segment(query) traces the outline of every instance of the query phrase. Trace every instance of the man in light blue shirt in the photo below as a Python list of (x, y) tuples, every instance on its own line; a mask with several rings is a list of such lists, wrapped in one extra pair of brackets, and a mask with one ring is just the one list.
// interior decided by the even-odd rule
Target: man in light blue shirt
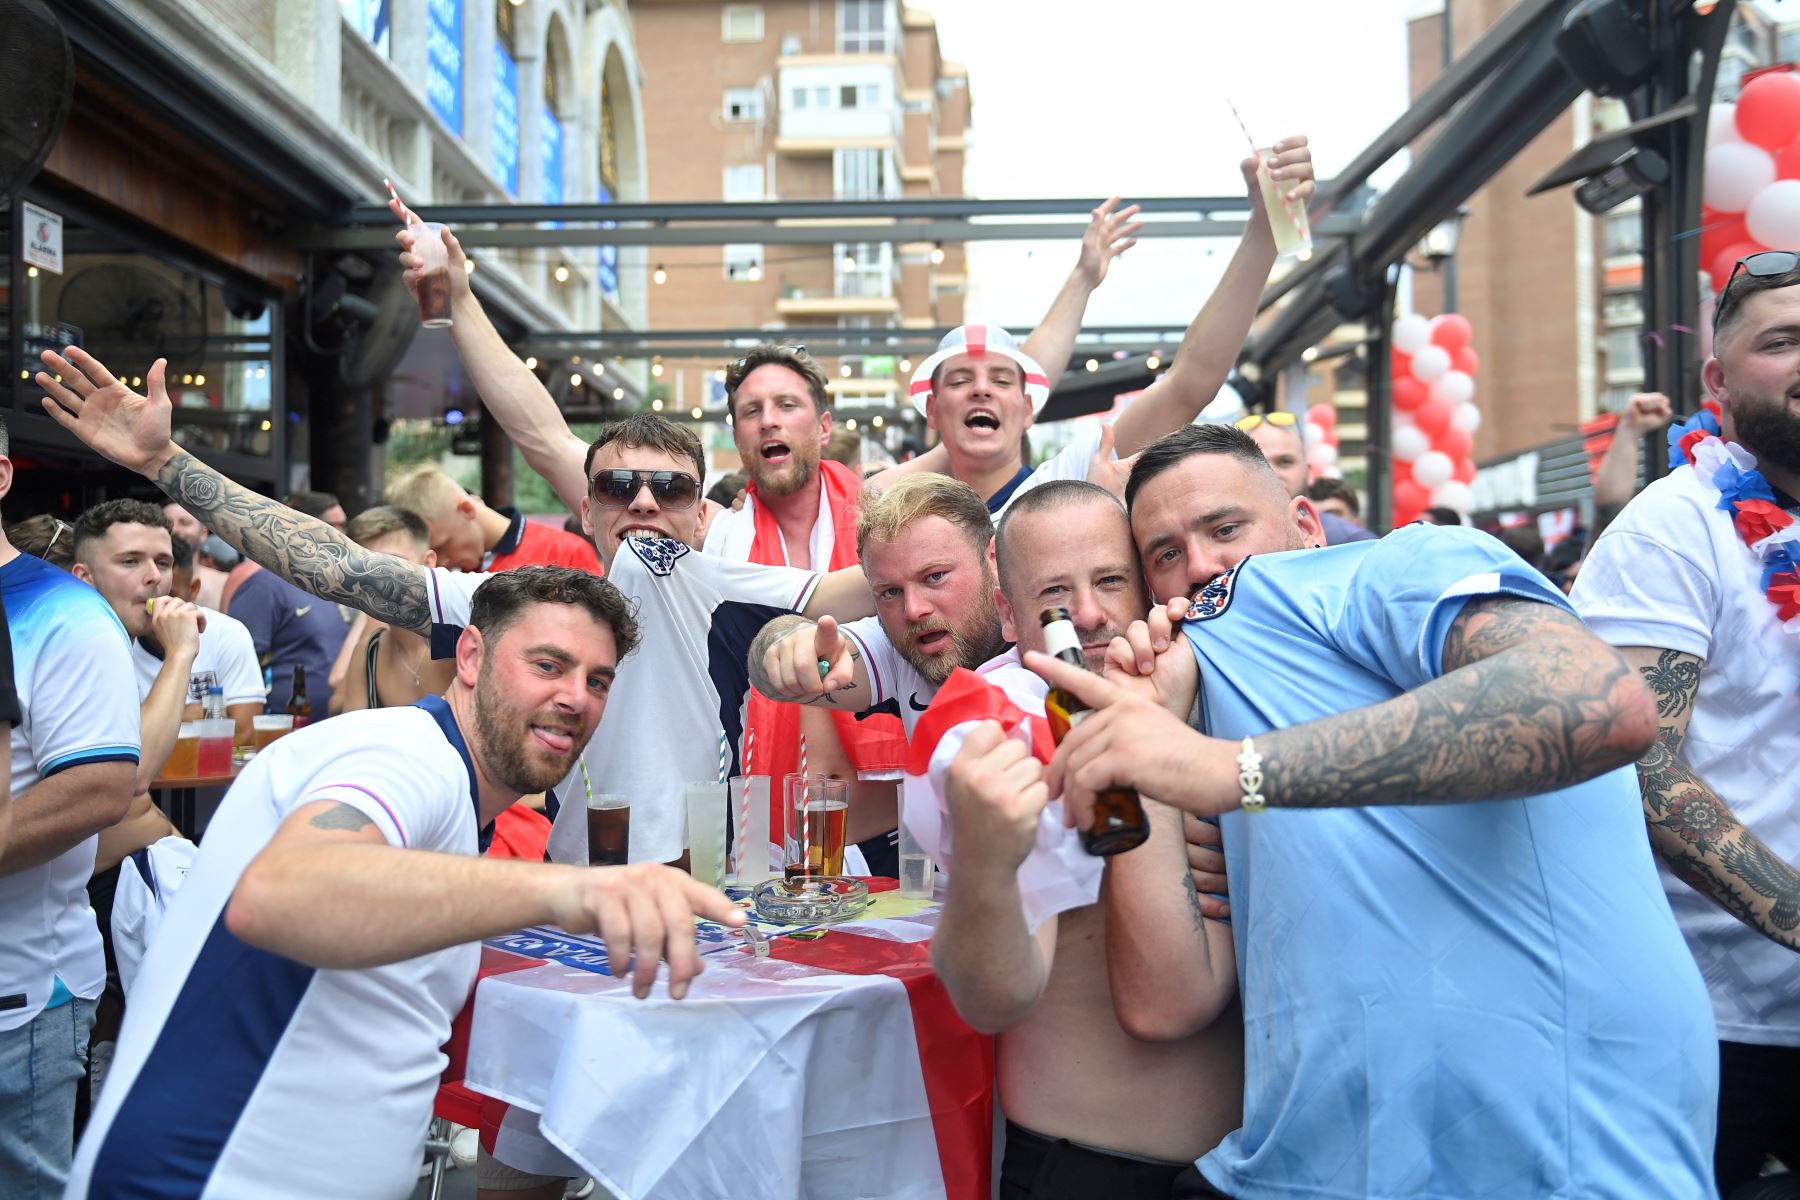
[[(1134, 632), (1134, 667), (1102, 681), (1038, 657), (1028, 664), (1100, 709), (1066, 738), (1051, 769), (1051, 784), (1080, 815), (1098, 788), (1122, 784), (1197, 814), (1222, 813), (1246, 1038), (1245, 1124), (1202, 1160), (1185, 1196), (1262, 1198), (1382, 1197), (1710, 1198), (1717, 1057), (1708, 998), (1661, 893), (1629, 764), (1651, 743), (1656, 712), (1635, 671), (1572, 617), (1559, 591), (1493, 539), (1474, 530), (1412, 526), (1376, 541), (1326, 549), (1310, 501), (1289, 498), (1249, 438), (1225, 426), (1181, 430), (1144, 451), (1128, 486), (1134, 537), (1156, 596), (1195, 596), (1176, 638), (1164, 613)], [(1125, 1004), (1157, 1002), (1156, 980), (1193, 941), (1146, 932), (1142, 956), (1112, 961), (1115, 997)], [(1186, 727), (1198, 684), (1203, 734)]]

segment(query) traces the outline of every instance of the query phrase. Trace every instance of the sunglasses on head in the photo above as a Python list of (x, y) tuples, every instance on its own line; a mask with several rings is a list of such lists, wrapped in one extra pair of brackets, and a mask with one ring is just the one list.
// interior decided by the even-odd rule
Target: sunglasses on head
[(1713, 318), (1713, 327), (1716, 332), (1725, 316), (1737, 299), (1732, 292), (1732, 285), (1741, 273), (1756, 278), (1766, 278), (1788, 274), (1800, 267), (1800, 252), (1771, 250), (1750, 255), (1737, 261), (1725, 285), (1720, 291)]
[(1267, 414), (1251, 414), (1241, 417), (1235, 421), (1235, 427), (1246, 432), (1253, 431), (1266, 421), (1269, 425), (1279, 427), (1292, 427), (1298, 425), (1298, 419), (1295, 413), (1282, 410), (1278, 410)]
[(629, 505), (647, 485), (658, 506), (665, 509), (681, 510), (693, 507), (700, 498), (700, 486), (695, 477), (685, 472), (664, 470), (607, 469), (598, 472), (590, 479), (590, 492), (595, 502), (605, 507), (623, 507)]

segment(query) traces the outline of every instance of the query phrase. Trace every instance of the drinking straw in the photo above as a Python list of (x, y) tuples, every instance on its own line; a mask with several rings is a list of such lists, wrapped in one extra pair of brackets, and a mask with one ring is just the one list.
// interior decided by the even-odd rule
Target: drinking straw
[(810, 775), (808, 771), (808, 751), (806, 734), (802, 734), (800, 738), (799, 763), (802, 780), (801, 809), (801, 843), (804, 874), (808, 876), (812, 875), (810, 853)]
[(394, 186), (389, 179), (384, 178), (383, 182), (393, 199), (400, 204), (405, 214), (406, 225), (415, 225), (421, 223), (416, 214), (400, 199)]
[(741, 881), (746, 875), (745, 863), (749, 850), (748, 825), (751, 797), (752, 758), (754, 743), (754, 727), (746, 735), (741, 773), (744, 783), (741, 793), (735, 829), (736, 849), (734, 855), (737, 876)]
[(717, 782), (723, 784), (727, 783), (729, 776), (729, 759), (728, 738), (725, 731), (721, 730), (718, 737), (718, 775)]
[[(1227, 97), (1227, 103), (1232, 112), (1254, 155), (1261, 162), (1261, 149), (1249, 132), (1241, 115), (1231, 100)], [(1288, 222), (1299, 232), (1299, 220), (1292, 211), (1292, 206), (1284, 193), (1278, 193), (1281, 202), (1280, 207)]]

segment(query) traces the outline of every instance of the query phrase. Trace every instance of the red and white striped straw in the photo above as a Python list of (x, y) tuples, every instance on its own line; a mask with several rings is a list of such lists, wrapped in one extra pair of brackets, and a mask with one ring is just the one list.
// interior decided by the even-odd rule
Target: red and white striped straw
[(404, 219), (407, 225), (420, 224), (419, 217), (400, 199), (394, 186), (389, 179), (384, 178), (383, 182), (389, 192), (392, 199), (399, 203), (404, 213)]
[[(1248, 130), (1241, 115), (1231, 100), (1227, 97), (1227, 103), (1255, 157), (1262, 163), (1262, 151)], [(1300, 220), (1293, 211), (1293, 204), (1282, 193), (1280, 207), (1284, 216), (1298, 233), (1300, 227)], [(1270, 221), (1274, 219), (1270, 213)]]
[(1250, 133), (1234, 103), (1227, 97), (1227, 103), (1248, 142), (1253, 154), (1260, 155), (1260, 149)]
[(810, 853), (810, 774), (808, 770), (808, 751), (806, 734), (802, 734), (800, 738), (799, 765), (802, 778), (801, 793), (801, 845), (804, 874), (808, 876), (812, 875)]
[(743, 783), (737, 815), (734, 862), (736, 874), (741, 882), (747, 875), (745, 864), (749, 850), (748, 822), (751, 800), (752, 757), (754, 745), (754, 728), (746, 733), (741, 773)]

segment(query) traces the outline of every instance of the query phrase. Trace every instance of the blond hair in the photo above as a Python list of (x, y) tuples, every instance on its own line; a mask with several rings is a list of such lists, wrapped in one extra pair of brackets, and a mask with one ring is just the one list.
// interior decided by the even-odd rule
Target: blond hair
[(426, 522), (414, 511), (395, 505), (387, 504), (370, 507), (349, 521), (345, 531), (347, 537), (363, 547), (396, 534), (404, 534), (422, 552), (430, 546), (430, 533)]
[(978, 553), (984, 551), (993, 534), (992, 518), (982, 498), (967, 484), (937, 473), (917, 473), (905, 476), (885, 490), (864, 489), (859, 504), (857, 538), (859, 557), (866, 556), (869, 542), (891, 543), (915, 522), (939, 516), (961, 532)]
[(408, 510), (429, 520), (444, 514), (467, 495), (466, 491), (436, 464), (423, 463), (406, 470), (388, 484), (384, 496), (386, 504)]

